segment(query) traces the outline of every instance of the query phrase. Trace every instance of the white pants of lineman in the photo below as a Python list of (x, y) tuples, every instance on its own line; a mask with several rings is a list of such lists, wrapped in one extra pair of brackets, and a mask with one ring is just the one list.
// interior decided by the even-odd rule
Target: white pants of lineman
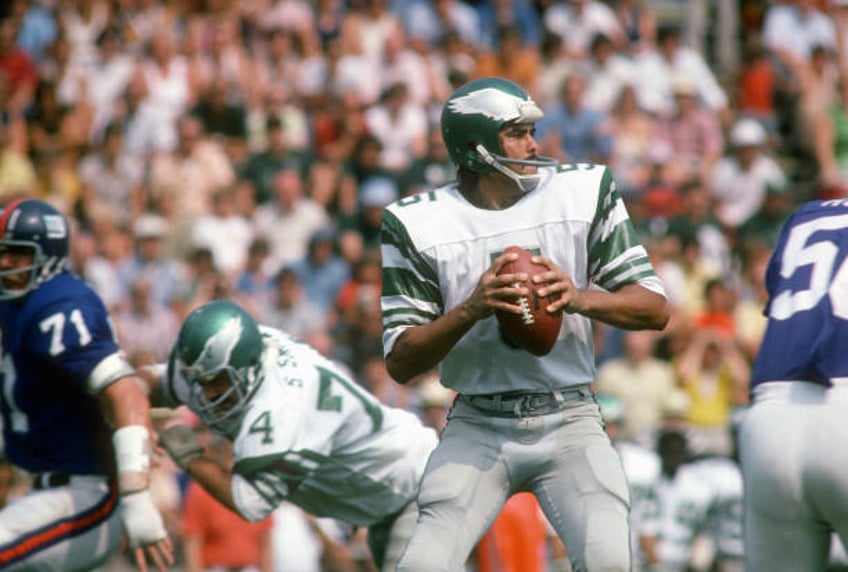
[(50, 572), (88, 570), (101, 566), (121, 548), (122, 528), (118, 509), (118, 494), (115, 486), (108, 486), (106, 477), (90, 476), (72, 476), (68, 484), (35, 490), (12, 502), (0, 512), (0, 569)]
[(848, 547), (848, 385), (842, 384), (829, 389), (817, 384), (805, 382), (772, 382), (757, 386), (754, 391), (753, 403), (743, 420), (740, 431), (740, 455), (745, 487), (745, 532), (746, 570), (750, 572), (813, 572), (826, 570), (832, 531), (836, 531), (844, 544)]
[(441, 441), (429, 459), (418, 498), (420, 515), (416, 529), (398, 568), (405, 572), (454, 572), (461, 569), (476, 543), (494, 521), (507, 499), (516, 492), (527, 491), (535, 494), (546, 516), (565, 545), (575, 572), (624, 572), (630, 570), (629, 519), (629, 489), (620, 460), (604, 432), (598, 407), (588, 387), (568, 395), (560, 410), (536, 416), (494, 416), (476, 408), (461, 396), (452, 407)]

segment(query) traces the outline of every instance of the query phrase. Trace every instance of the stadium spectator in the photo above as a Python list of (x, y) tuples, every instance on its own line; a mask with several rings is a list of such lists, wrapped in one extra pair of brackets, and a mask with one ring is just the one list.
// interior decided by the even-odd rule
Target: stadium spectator
[(596, 392), (606, 394), (616, 398), (627, 412), (620, 424), (621, 437), (650, 448), (655, 438), (655, 432), (658, 427), (669, 402), (678, 390), (674, 368), (669, 362), (656, 357), (658, 333), (649, 331), (630, 331), (623, 334), (623, 356), (605, 361), (598, 369), (593, 386)]
[(128, 299), (131, 286), (136, 279), (144, 278), (151, 288), (152, 301), (157, 305), (173, 307), (186, 295), (186, 275), (181, 262), (167, 254), (164, 246), (170, 232), (169, 224), (163, 217), (149, 212), (138, 217), (133, 224), (134, 251), (131, 258), (120, 263), (117, 269), (123, 299)]
[(105, 207), (110, 209), (115, 215), (118, 223), (127, 224), (141, 213), (145, 205), (143, 191), (144, 164), (125, 152), (124, 143), (124, 125), (120, 123), (111, 123), (104, 129), (101, 143), (92, 147), (90, 151), (82, 156), (77, 166), (77, 171), (83, 186), (81, 212), (88, 218), (90, 211)]
[(366, 130), (380, 140), (382, 147), (380, 166), (399, 177), (414, 161), (426, 154), (427, 144), (428, 122), (425, 108), (410, 98), (407, 83), (395, 83), (384, 90), (380, 101), (366, 110), (364, 116)]
[(702, 105), (726, 123), (729, 119), (729, 104), (727, 96), (704, 57), (692, 48), (682, 44), (680, 28), (668, 24), (657, 31), (657, 43), (655, 48), (643, 51), (635, 59), (637, 70), (639, 100), (641, 105), (648, 111), (658, 114), (666, 114), (675, 111), (675, 79), (686, 76), (690, 83), (688, 90)]
[(339, 241), (340, 252), (344, 259), (352, 264), (359, 260), (367, 250), (379, 250), (380, 232), (382, 220), (382, 209), (392, 202), (400, 198), (397, 184), (393, 179), (386, 177), (372, 177), (363, 181), (359, 189), (358, 210), (351, 215), (339, 218), (338, 227), (340, 232)]
[(350, 278), (350, 266), (338, 253), (338, 233), (332, 225), (315, 230), (309, 238), (305, 255), (291, 263), (290, 267), (298, 277), (306, 293), (307, 299), (325, 313), (332, 311), (335, 307), (335, 301), (340, 288)]
[(727, 153), (717, 161), (709, 174), (708, 185), (711, 193), (716, 200), (716, 218), (724, 226), (731, 243), (735, 243), (736, 230), (752, 217), (761, 207), (769, 190), (782, 191), (787, 183), (783, 170), (777, 162), (767, 153), (768, 145), (768, 135), (765, 129), (757, 120), (750, 118), (743, 118), (735, 122), (730, 131), (728, 138), (729, 148)]
[(270, 247), (270, 253), (266, 263), (267, 272), (274, 273), (283, 266), (300, 259), (306, 254), (308, 241), (315, 231), (330, 224), (330, 218), (324, 208), (306, 195), (303, 179), (299, 171), (291, 167), (286, 167), (273, 174), (273, 194), (271, 200), (256, 209), (252, 221), (257, 232), (268, 240)]
[(624, 52), (633, 55), (637, 55), (641, 52), (654, 46), (656, 41), (658, 15), (646, 0), (615, 0), (611, 4), (626, 39)]
[(205, 133), (202, 122), (194, 116), (184, 115), (176, 120), (178, 143), (173, 152), (159, 152), (151, 159), (149, 178), (150, 191), (153, 204), (173, 223), (189, 227), (197, 216), (211, 212), (211, 195), (221, 187), (231, 185), (235, 180), (234, 167), (223, 146)]
[(544, 27), (561, 38), (568, 57), (578, 60), (585, 59), (588, 55), (592, 38), (597, 34), (603, 34), (612, 40), (616, 48), (624, 47), (625, 38), (623, 30), (615, 14), (608, 4), (597, 0), (569, 0), (567, 1), (554, 3), (545, 10), (543, 17)]
[(750, 364), (740, 350), (734, 338), (712, 327), (701, 327), (693, 330), (688, 344), (675, 364), (680, 386), (689, 396), (689, 406), (686, 412), (686, 418), (691, 428), (692, 447), (695, 452), (701, 454), (729, 455), (732, 449), (730, 426), (731, 413), (734, 408), (746, 404), (750, 369)]
[(200, 93), (197, 102), (191, 110), (192, 114), (200, 120), (205, 134), (221, 142), (233, 163), (240, 164), (247, 158), (247, 112), (244, 102), (244, 95), (225, 78), (217, 76), (210, 81), (208, 88)]
[(604, 111), (594, 108), (585, 96), (586, 77), (579, 73), (574, 73), (565, 77), (560, 86), (558, 102), (545, 109), (545, 117), (537, 126), (537, 136), (544, 153), (559, 158), (562, 162), (573, 163), (584, 162), (606, 164), (612, 151), (613, 142), (608, 115)]
[(6, 88), (9, 92), (7, 111), (13, 113), (23, 113), (33, 101), (34, 91), (38, 76), (36, 66), (28, 54), (17, 46), (17, 21), (12, 18), (5, 18), (0, 23), (0, 72), (6, 79)]
[(502, 25), (497, 30), (496, 41), (493, 48), (481, 50), (477, 56), (477, 63), (471, 74), (471, 78), (493, 77), (501, 77), (509, 79), (527, 88), (535, 91), (535, 86), (538, 80), (541, 63), (537, 49), (525, 44), (519, 28), (514, 25)]
[(674, 109), (660, 116), (658, 124), (658, 139), (656, 144), (664, 145), (668, 150), (670, 155), (663, 166), (663, 180), (674, 185), (680, 185), (692, 179), (708, 180), (709, 174), (717, 161), (721, 158), (724, 150), (724, 137), (719, 117), (714, 111), (702, 105), (698, 97), (695, 84), (689, 77), (684, 75), (674, 79), (672, 90), (674, 95)]
[(618, 51), (610, 38), (602, 34), (597, 34), (591, 39), (588, 56), (579, 66), (587, 81), (584, 99), (590, 107), (608, 113), (612, 113), (623, 89), (634, 84), (636, 80), (636, 69), (630, 58)]
[(116, 107), (137, 71), (137, 61), (135, 55), (126, 50), (123, 44), (120, 30), (111, 24), (99, 34), (96, 41), (97, 51), (95, 58), (80, 80), (85, 82), (85, 93), (93, 110), (93, 115), (90, 136), (91, 141), (99, 141), (103, 135), (103, 131), (115, 120)]
[(609, 161), (610, 168), (616, 173), (620, 192), (625, 196), (632, 195), (638, 196), (646, 189), (655, 171), (652, 154), (658, 144), (658, 123), (655, 117), (644, 110), (639, 105), (634, 85), (623, 85), (615, 102), (609, 112), (610, 130), (612, 134), (612, 148)]
[(171, 307), (163, 306), (153, 300), (151, 286), (144, 277), (136, 277), (130, 285), (128, 302), (118, 308), (114, 314), (114, 323), (118, 340), (129, 356), (146, 355), (154, 362), (160, 362), (166, 360), (171, 347), (176, 338), (179, 327), (179, 317)]
[(293, 336), (309, 342), (312, 338), (324, 332), (327, 327), (327, 312), (307, 299), (306, 292), (300, 279), (290, 266), (285, 266), (271, 280), (272, 290), (263, 302), (258, 304), (256, 311), (257, 319), (268, 325), (285, 331)]
[(254, 236), (248, 247), (245, 263), (235, 278), (234, 287), (239, 294), (255, 299), (259, 303), (263, 303), (271, 291), (272, 275), (265, 270), (265, 262), (270, 252), (270, 247), (267, 239), (262, 236)]

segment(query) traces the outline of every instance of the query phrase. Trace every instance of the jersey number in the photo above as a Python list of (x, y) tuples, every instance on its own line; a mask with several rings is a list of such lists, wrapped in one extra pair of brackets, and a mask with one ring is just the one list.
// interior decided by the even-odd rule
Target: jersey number
[[(50, 332), (51, 338), (49, 349), (49, 353), (53, 356), (61, 354), (66, 348), (62, 340), (66, 316), (62, 313), (56, 313), (46, 318), (39, 323), (40, 330), (45, 333)], [(74, 309), (70, 313), (68, 318), (77, 330), (80, 346), (84, 346), (88, 344), (92, 341), (92, 336), (83, 318), (82, 313), (79, 309)]]
[(770, 316), (777, 320), (786, 320), (796, 313), (808, 310), (816, 306), (825, 296), (829, 296), (834, 316), (848, 320), (848, 256), (833, 275), (833, 271), (839, 251), (838, 246), (830, 240), (823, 239), (808, 243), (810, 236), (817, 231), (837, 230), (848, 227), (848, 215), (839, 215), (820, 218), (804, 223), (792, 228), (784, 249), (780, 273), (782, 278), (789, 278), (800, 269), (810, 265), (810, 279), (806, 289), (795, 291), (784, 291), (774, 298), (771, 305)]
[(328, 369), (317, 367), (320, 377), (320, 382), (317, 409), (323, 411), (341, 411), (342, 395), (332, 393), (334, 385), (333, 381), (337, 381), (339, 386), (359, 401), (372, 421), (372, 433), (381, 430), (383, 419), (382, 412), (378, 404), (374, 403), (373, 399), (354, 383), (342, 376)]

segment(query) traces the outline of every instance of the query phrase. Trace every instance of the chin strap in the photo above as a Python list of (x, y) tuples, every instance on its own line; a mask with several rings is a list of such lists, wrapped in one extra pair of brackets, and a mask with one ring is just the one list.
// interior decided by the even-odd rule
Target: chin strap
[(477, 144), (476, 150), (487, 164), (514, 181), (518, 186), (522, 192), (529, 192), (535, 189), (538, 185), (541, 179), (541, 175), (537, 173), (530, 175), (522, 175), (508, 168), (505, 164), (509, 164), (526, 165), (540, 167), (550, 167), (555, 166), (559, 163), (556, 159), (548, 157), (540, 157), (531, 160), (511, 159), (490, 153), (482, 144)]

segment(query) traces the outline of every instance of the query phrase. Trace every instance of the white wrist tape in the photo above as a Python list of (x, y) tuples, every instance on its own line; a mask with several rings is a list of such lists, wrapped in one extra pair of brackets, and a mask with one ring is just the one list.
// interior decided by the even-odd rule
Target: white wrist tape
[(161, 515), (157, 509), (149, 490), (138, 492), (121, 496), (121, 518), (131, 547), (135, 548), (156, 542), (166, 537), (167, 533)]
[(142, 473), (146, 476), (149, 470), (151, 455), (151, 447), (148, 429), (142, 425), (129, 425), (117, 429), (113, 434), (113, 443), (115, 450), (119, 475), (126, 473)]

